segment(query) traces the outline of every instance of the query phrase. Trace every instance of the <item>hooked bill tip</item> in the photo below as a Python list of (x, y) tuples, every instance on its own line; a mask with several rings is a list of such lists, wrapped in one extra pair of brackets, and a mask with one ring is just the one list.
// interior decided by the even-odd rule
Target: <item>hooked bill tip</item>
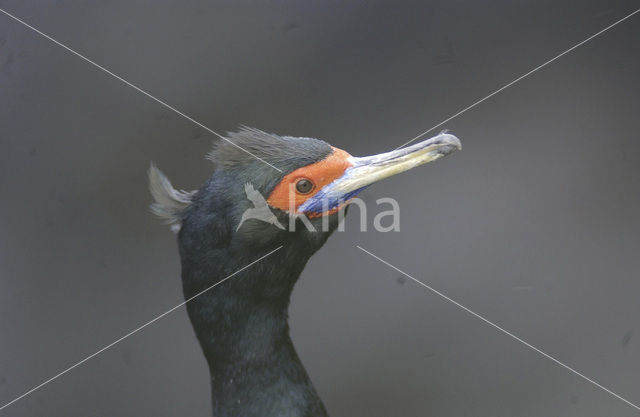
[(456, 149), (452, 149), (455, 150), (460, 150), (462, 149), (462, 145), (460, 140), (455, 136), (451, 134), (447, 133), (441, 133), (435, 138), (440, 138), (441, 142), (445, 147), (449, 146)]

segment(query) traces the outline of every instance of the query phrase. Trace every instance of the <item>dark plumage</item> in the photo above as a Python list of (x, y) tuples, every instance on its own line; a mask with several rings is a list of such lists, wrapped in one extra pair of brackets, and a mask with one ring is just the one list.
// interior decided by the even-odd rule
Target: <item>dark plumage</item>
[[(267, 133), (257, 129), (243, 126), (238, 132), (231, 132), (227, 134), (228, 141), (221, 140), (217, 142), (207, 157), (218, 167), (228, 169), (236, 167), (245, 168), (254, 164), (265, 165), (264, 163), (256, 159), (254, 155), (282, 170), (285, 174), (295, 169), (318, 161), (329, 155), (332, 150), (331, 146), (324, 141), (318, 139), (283, 136)], [(273, 169), (267, 165), (263, 168)]]
[[(196, 193), (177, 192), (155, 166), (150, 169), (151, 190), (155, 200), (153, 210), (178, 228), (178, 243), (181, 260), (184, 297), (190, 298), (280, 246), (278, 251), (187, 303), (188, 314), (209, 366), (211, 380), (213, 415), (217, 417), (326, 416), (326, 412), (290, 340), (287, 311), (292, 290), (307, 261), (325, 242), (338, 225), (338, 215), (327, 212), (329, 229), (322, 231), (322, 216), (308, 218), (318, 231), (310, 231), (300, 223), (294, 231), (284, 230), (269, 223), (253, 219), (247, 220), (237, 229), (244, 211), (255, 206), (245, 195), (245, 184), (250, 184), (265, 197), (270, 196), (278, 185), (301, 172), (305, 175), (305, 167), (323, 167), (339, 155), (341, 159), (335, 164), (349, 166), (337, 174), (331, 186), (340, 185), (343, 178), (361, 175), (347, 154), (339, 154), (325, 142), (317, 139), (285, 137), (265, 133), (255, 129), (244, 128), (227, 136), (230, 141), (283, 171), (279, 172), (226, 141), (220, 141), (209, 156), (215, 163), (215, 172)], [(269, 207), (281, 224), (288, 226), (292, 213), (273, 207)], [(300, 222), (305, 213), (296, 213), (295, 221)], [(443, 152), (443, 145), (432, 148)], [(309, 194), (309, 200), (320, 190)]]

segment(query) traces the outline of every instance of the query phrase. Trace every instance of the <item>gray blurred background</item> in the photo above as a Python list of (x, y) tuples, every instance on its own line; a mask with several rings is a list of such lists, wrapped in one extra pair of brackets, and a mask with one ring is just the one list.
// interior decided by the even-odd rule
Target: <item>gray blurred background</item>
[[(639, 412), (357, 250), (359, 244), (638, 405), (640, 401), (640, 99), (640, 19), (638, 15), (445, 125), (462, 139), (465, 150), (446, 159), (380, 183), (364, 194), (374, 215), (376, 197), (394, 197), (401, 204), (401, 233), (357, 232), (357, 215), (311, 260), (295, 290), (290, 311), (294, 342), (332, 416), (635, 416)], [(1, 7), (220, 133), (243, 123), (277, 133), (321, 138), (357, 156), (390, 150), (636, 9), (638, 1), (443, 1), (406, 2), (0, 1)], [(4, 15), (0, 15), (0, 403), (5, 403), (182, 301), (177, 250), (173, 234), (149, 213), (146, 168), (154, 160), (181, 189), (196, 189), (212, 171), (205, 158), (214, 136)], [(184, 310), (180, 309), (0, 412), (0, 416), (206, 416), (210, 414), (209, 374)]]

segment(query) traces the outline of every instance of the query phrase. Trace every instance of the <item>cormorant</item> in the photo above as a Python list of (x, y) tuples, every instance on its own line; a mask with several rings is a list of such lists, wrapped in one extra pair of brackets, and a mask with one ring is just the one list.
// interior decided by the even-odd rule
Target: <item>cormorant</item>
[[(209, 367), (214, 417), (319, 417), (328, 415), (296, 352), (289, 335), (288, 309), (291, 292), (307, 261), (325, 242), (338, 225), (338, 211), (362, 189), (377, 181), (439, 158), (461, 148), (460, 141), (453, 135), (444, 133), (415, 145), (374, 156), (359, 158), (317, 139), (274, 135), (245, 127), (217, 144), (208, 157), (214, 162), (214, 173), (197, 192), (176, 191), (167, 178), (153, 165), (149, 169), (150, 189), (154, 199), (151, 210), (168, 221), (177, 232), (182, 271), (183, 292), (187, 300), (222, 280), (218, 286), (197, 296), (186, 304), (189, 317)], [(279, 250), (228, 279), (224, 279), (280, 246)]]

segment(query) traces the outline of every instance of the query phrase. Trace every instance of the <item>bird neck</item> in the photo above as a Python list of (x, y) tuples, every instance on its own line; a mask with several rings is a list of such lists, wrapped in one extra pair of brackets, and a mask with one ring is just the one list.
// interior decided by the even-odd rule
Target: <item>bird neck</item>
[(222, 416), (277, 416), (288, 415), (298, 409), (301, 415), (326, 416), (326, 413), (298, 356), (291, 341), (285, 312), (278, 312), (256, 309), (226, 325), (217, 328), (228, 328), (216, 337), (201, 341), (209, 367), (211, 380), (213, 416)]
[[(189, 316), (209, 366), (211, 381), (214, 416), (259, 416), (263, 417), (292, 415), (326, 416), (326, 412), (296, 352), (289, 335), (288, 308), (291, 291), (306, 262), (284, 263), (287, 258), (283, 253), (256, 264), (187, 303)], [(192, 264), (187, 265), (183, 263), (183, 281), (185, 297), (189, 298), (221, 279), (223, 270), (232, 272), (237, 268), (219, 263), (196, 267)], [(232, 260), (233, 256), (229, 255), (218, 259)], [(243, 260), (239, 263), (249, 263)]]

